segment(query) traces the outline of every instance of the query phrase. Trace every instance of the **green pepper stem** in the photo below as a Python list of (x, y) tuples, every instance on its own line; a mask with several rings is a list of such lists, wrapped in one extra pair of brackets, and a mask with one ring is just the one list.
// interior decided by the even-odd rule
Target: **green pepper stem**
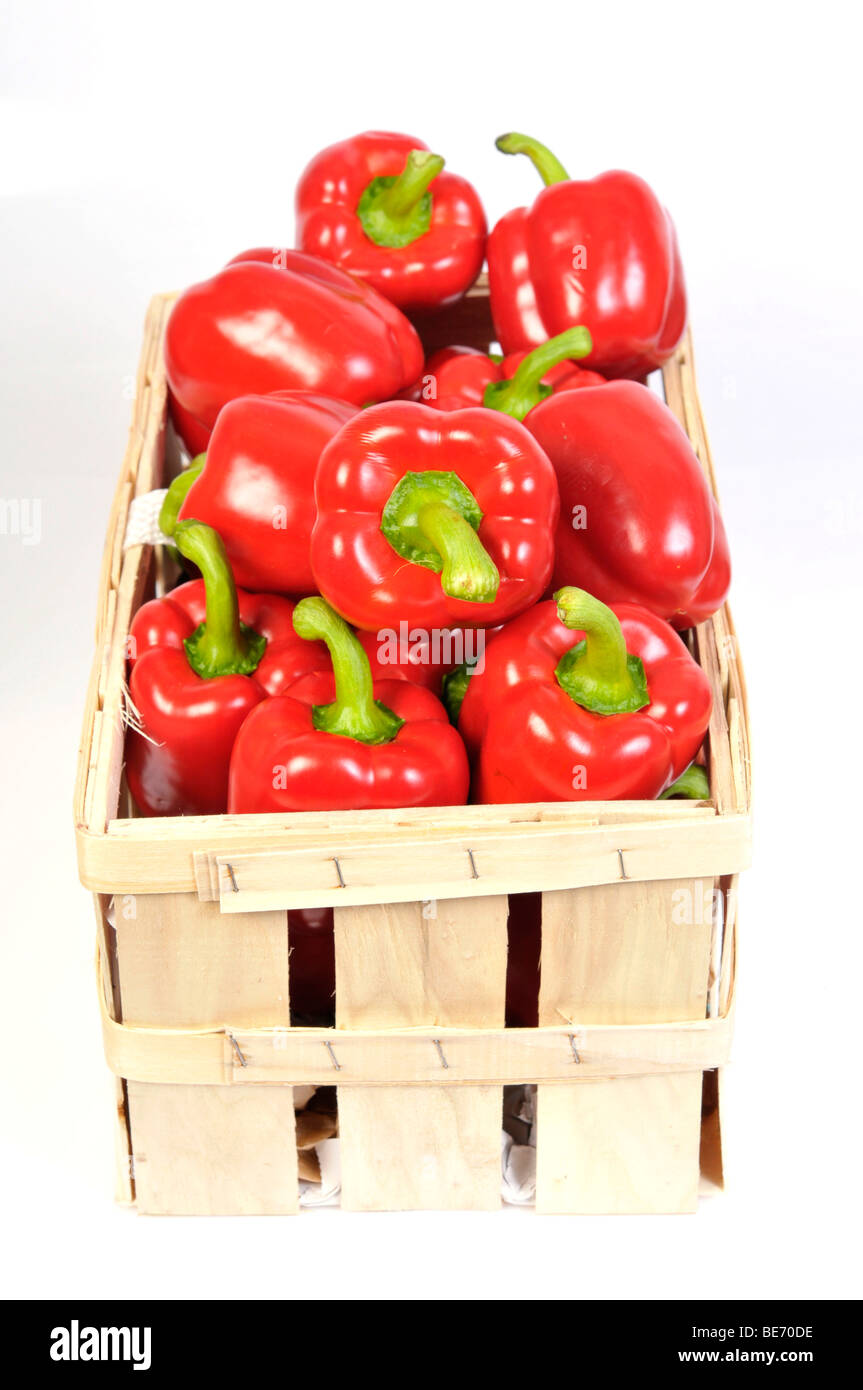
[(425, 150), (413, 150), (408, 153), (403, 170), (398, 176), (381, 176), (372, 180), (363, 191), (356, 212), (365, 235), (377, 246), (396, 249), (406, 247), (429, 231), (432, 222), (433, 202), (430, 185), (442, 170), (445, 162), (442, 157)]
[(348, 625), (322, 597), (309, 597), (300, 601), (293, 611), (293, 626), (299, 636), (309, 641), (322, 640), (328, 648), (332, 662), (336, 696), (334, 703), (313, 707), (313, 720), (316, 730), (349, 738), (368, 744), (380, 744), (390, 742), (395, 738), (404, 721), (374, 698), (370, 663), (360, 643)]
[(398, 219), (413, 211), (433, 181), (445, 166), (444, 157), (425, 150), (413, 150), (408, 153), (403, 170), (381, 196), (380, 205), (391, 218)]
[(484, 603), (493, 602), (497, 595), (500, 581), (499, 571), (485, 549), (472, 525), (454, 508), (443, 502), (429, 502), (420, 509), (417, 520), (418, 529), (431, 543), (442, 559), (441, 584), (443, 590), (448, 596), (469, 601)]
[(179, 517), (179, 513), (190, 489), (201, 475), (206, 461), (206, 454), (202, 453), (194, 458), (186, 469), (174, 479), (169, 486), (159, 514), (159, 528), (164, 535), (173, 536)]
[(240, 621), (237, 590), (223, 542), (216, 531), (201, 522), (188, 520), (177, 522), (174, 531), (174, 541), (181, 554), (199, 567), (203, 578), (206, 600), (206, 619), (184, 643), (189, 664), (198, 675), (207, 679), (224, 675), (253, 673), (259, 664), (266, 646), (266, 638)]
[(628, 654), (619, 620), (610, 608), (583, 590), (566, 586), (554, 595), (560, 620), (569, 628), (583, 631), (586, 637), (563, 655), (554, 673), (562, 689), (582, 707), (600, 715), (608, 715), (636, 711), (650, 703), (642, 661), (638, 657)]
[(441, 587), (448, 596), (468, 601), (488, 603), (496, 598), (500, 582), (499, 572), (477, 536), (484, 516), (475, 497), (453, 471), (406, 472), (394, 488), (382, 512), (381, 530), (396, 552), (411, 563), (423, 565), (441, 575)]
[(457, 727), (461, 708), (467, 691), (469, 682), (474, 670), (474, 664), (465, 662), (444, 675), (442, 682), (442, 699), (452, 724)]
[(683, 797), (700, 801), (709, 800), (710, 794), (709, 783), (706, 771), (701, 765), (693, 763), (656, 799), (667, 799), (677, 797)]
[(489, 383), (484, 391), (483, 405), (501, 411), (521, 421), (538, 404), (552, 394), (553, 387), (543, 384), (542, 378), (554, 367), (567, 360), (576, 360), (587, 356), (592, 350), (593, 344), (589, 330), (582, 326), (576, 326), (550, 339), (527, 354), (522, 360), (511, 378)]
[(546, 186), (570, 180), (569, 175), (563, 166), (547, 147), (532, 137), (519, 133), (511, 132), (499, 137), (495, 143), (499, 150), (507, 154), (525, 154), (529, 157), (542, 178)]

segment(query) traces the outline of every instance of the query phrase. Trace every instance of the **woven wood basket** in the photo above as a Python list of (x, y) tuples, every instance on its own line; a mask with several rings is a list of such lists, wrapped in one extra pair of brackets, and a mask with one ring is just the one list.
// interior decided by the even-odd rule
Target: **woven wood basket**
[[(167, 426), (162, 336), (174, 297), (162, 294), (149, 305), (129, 442), (112, 508), (101, 575), (93, 673), (88, 692), (75, 796), (79, 870), (96, 906), (100, 998), (107, 1060), (116, 1080), (117, 1196), (145, 1213), (282, 1214), (299, 1209), (294, 1087), (337, 1085), (343, 1208), (357, 1210), (500, 1207), (503, 1086), (536, 1084), (536, 1208), (546, 1212), (679, 1212), (695, 1210), (701, 1177), (721, 1185), (721, 1079), (732, 1031), (737, 875), (750, 859), (749, 741), (743, 673), (728, 608), (691, 633), (692, 649), (713, 683), (714, 709), (706, 745), (711, 801), (560, 803), (419, 810), (145, 819), (133, 815), (123, 780), (126, 640), (132, 615), (164, 584), (167, 557), (156, 547), (123, 545), (131, 500), (164, 484), (176, 467)], [(335, 910), (336, 1028), (291, 1028), (288, 908), (331, 905)], [(538, 1029), (504, 1028), (508, 894), (542, 891), (542, 964)], [(696, 387), (689, 336), (662, 373), (665, 399), (684, 426), (715, 492), (715, 479)], [(418, 323), (428, 349), (452, 341), (487, 347), (493, 336), (486, 285), (481, 281), (456, 309)]]

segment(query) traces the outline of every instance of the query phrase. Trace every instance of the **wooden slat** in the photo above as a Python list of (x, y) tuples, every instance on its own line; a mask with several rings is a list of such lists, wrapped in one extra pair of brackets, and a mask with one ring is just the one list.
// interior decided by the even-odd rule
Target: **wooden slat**
[[(748, 747), (748, 718), (744, 677), (731, 614), (726, 605), (698, 630), (698, 654), (714, 688), (715, 706), (708, 737), (709, 765), (712, 795), (720, 814), (730, 807), (748, 813), (750, 801), (750, 773)], [(719, 500), (716, 473), (697, 387), (691, 328), (686, 333), (674, 356), (663, 368), (663, 384), (666, 401), (686, 430), (715, 496)], [(736, 713), (730, 705), (731, 696), (737, 699)]]
[[(112, 821), (107, 835), (78, 827), (79, 874), (84, 885), (98, 892), (200, 892), (203, 885), (216, 880), (216, 859), (308, 847), (323, 852), (335, 845), (371, 845), (385, 837), (391, 844), (390, 858), (399, 858), (404, 843), (498, 829), (508, 836), (540, 826), (579, 830), (616, 825), (631, 827), (671, 823), (675, 837), (678, 826), (688, 835), (694, 821), (717, 822), (715, 808), (708, 804), (645, 801), (592, 803), (542, 803), (509, 807), (479, 806), (369, 812), (157, 818)], [(205, 866), (199, 862), (202, 856), (214, 861)]]
[[(503, 1026), (504, 1017), (507, 899), (488, 897), (481, 899), (335, 909), (336, 959), (336, 1051), (339, 1030), (422, 1025)], [(500, 1206), (500, 1143), (503, 1095), (500, 1086), (430, 1086), (339, 1087), (343, 1207), (350, 1210), (495, 1209)]]
[(138, 465), (144, 438), (154, 410), (154, 400), (149, 386), (153, 372), (158, 370), (161, 340), (167, 313), (164, 297), (158, 296), (151, 301), (146, 315), (142, 355), (138, 366), (132, 415), (126, 449), (110, 514), (100, 576), (99, 591), (101, 606), (97, 621), (96, 638), (97, 643), (111, 633), (106, 624), (106, 610), (109, 594), (116, 585), (113, 579), (118, 537), (122, 538), (129, 501), (129, 485), (137, 477)]
[[(715, 1073), (706, 1074), (704, 1080), (704, 1092), (715, 1100), (715, 1105), (702, 1120), (700, 1163), (702, 1175), (720, 1189), (725, 1185), (725, 1154), (723, 1142), (723, 1109), (725, 1090), (725, 1065), (720, 1065)], [(734, 1027), (734, 991), (736, 971), (738, 888), (737, 877), (723, 882), (724, 902), (723, 946), (718, 991), (718, 1010), (726, 1018), (729, 1030), (729, 1046)]]
[(114, 1112), (114, 1126), (115, 1184), (114, 1194), (115, 1200), (119, 1205), (128, 1206), (134, 1204), (135, 1196), (131, 1139), (128, 1124), (128, 1100), (126, 1083), (122, 1078), (115, 1076), (113, 1080)]
[[(96, 630), (97, 658), (85, 713), (75, 804), (76, 822), (103, 832), (109, 815), (115, 808), (122, 762), (124, 646), (130, 620), (143, 595), (152, 557), (149, 548), (139, 547), (124, 554), (123, 543), (131, 497), (151, 489), (159, 479), (163, 460), (167, 392), (162, 349), (163, 336), (173, 297), (155, 296), (149, 307), (145, 325), (144, 346), (138, 372), (128, 444), (112, 506), (102, 562)], [(99, 718), (92, 718), (93, 689)]]
[(229, 1022), (248, 1027), (290, 1025), (287, 914), (281, 911), (229, 916), (221, 915), (213, 904), (200, 903), (193, 895), (168, 894), (116, 900), (116, 932), (124, 1023), (208, 1028)]
[(707, 759), (711, 796), (721, 816), (733, 811), (736, 805), (727, 716), (722, 690), (722, 677), (716, 642), (715, 628), (711, 622), (699, 625), (696, 632), (697, 650), (699, 662), (709, 676), (714, 695), (707, 735)]
[(128, 1083), (132, 1120), (136, 1201), (139, 1212), (154, 1215), (270, 1215), (294, 1213), (298, 1202), (297, 1167), (292, 1089), (287, 1086), (242, 1090), (219, 1086), (152, 1085)]
[[(278, 1085), (259, 1091), (220, 1086), (156, 1085), (129, 1080), (127, 1086), (137, 1208), (145, 1213), (214, 1214), (284, 1213), (298, 1209), (297, 1167), (292, 1086)], [(222, 1027), (228, 1019), (241, 1026), (289, 1024), (289, 993), (287, 916), (284, 912), (227, 917), (190, 895), (152, 895), (116, 901), (117, 956), (124, 1022), (195, 1028)]]
[[(712, 880), (680, 882), (636, 883), (544, 894), (539, 1024), (640, 1023), (704, 1018), (710, 962)], [(538, 1087), (537, 1206), (538, 1211), (590, 1213), (691, 1211), (697, 1200), (702, 1078), (698, 1073), (604, 1080), (585, 1087)]]
[(384, 829), (405, 830), (413, 839), (421, 832), (429, 835), (450, 834), (459, 829), (541, 825), (582, 826), (665, 820), (671, 821), (708, 818), (716, 814), (710, 804), (685, 801), (621, 801), (544, 802), (507, 805), (470, 805), (410, 808), (384, 808), (321, 812), (311, 811), (277, 814), (160, 817), (155, 821), (137, 818), (112, 820), (109, 830), (110, 838), (130, 844), (149, 842), (154, 831), (159, 830), (164, 840), (177, 840), (187, 852), (201, 841), (222, 846), (222, 851), (235, 843), (240, 851), (260, 842), (264, 848), (272, 847), (269, 842), (290, 831), (290, 842), (310, 843), (350, 836), (372, 840)]
[(153, 553), (141, 551), (140, 564), (125, 567), (117, 594), (115, 636), (111, 643), (104, 681), (96, 770), (96, 784), (90, 811), (90, 825), (98, 830), (104, 827), (117, 806), (124, 759), (126, 676), (125, 638), (133, 615), (144, 599)]
[(444, 899), (569, 888), (631, 880), (703, 876), (711, 878), (746, 867), (750, 858), (748, 818), (728, 816), (679, 823), (672, 837), (664, 822), (626, 827), (594, 827), (565, 833), (550, 827), (520, 828), (516, 833), (474, 834), (451, 840), (378, 842), (357, 849), (337, 842), (314, 848), (226, 856), (217, 858), (221, 911), (227, 914), (284, 907), (293, 908), (401, 902), (434, 897)]
[(541, 1022), (549, 1026), (569, 1024), (651, 1024), (704, 1019), (709, 951), (712, 931), (713, 881), (680, 879), (654, 883), (630, 883), (543, 895), (541, 978)]
[(663, 1025), (587, 1025), (553, 1028), (464, 1030), (438, 1026), (407, 1030), (255, 1029), (208, 1030), (143, 1028), (117, 1024), (106, 1017), (102, 1020), (107, 1063), (118, 1076), (137, 1081), (213, 1085), (256, 1086), (266, 1084), (355, 1087), (387, 1086), (393, 1083), (450, 1088), (542, 1082), (575, 1085), (619, 1075), (646, 1076), (696, 1071), (722, 1066), (728, 1059), (731, 1028), (727, 1018)]
[(97, 647), (91, 668), (91, 673), (87, 691), (78, 752), (78, 757), (73, 798), (73, 810), (76, 826), (80, 827), (87, 823), (86, 816), (88, 780), (93, 785), (91, 778), (92, 771), (91, 760), (95, 735), (96, 721), (100, 714), (99, 685), (102, 661), (100, 649)]
[(698, 1193), (702, 1078), (700, 1074), (631, 1079), (621, 1078), (580, 1087), (541, 1087), (538, 1111), (537, 1210), (542, 1213), (613, 1214), (671, 1214), (695, 1211)]
[[(97, 924), (97, 961), (99, 997), (104, 1019), (119, 1021), (112, 1026), (120, 1026), (121, 1008), (116, 968), (115, 934), (109, 920), (109, 900), (101, 895), (93, 895)], [(128, 1118), (128, 1101), (125, 1080), (116, 1073), (113, 1079), (113, 1126), (115, 1169), (115, 1200), (122, 1205), (130, 1205), (134, 1200), (133, 1163)]]
[[(222, 912), (412, 901), (426, 897), (467, 897), (614, 882), (621, 877), (620, 852), (629, 878), (661, 878), (738, 873), (750, 860), (750, 823), (747, 815), (715, 816), (712, 808), (677, 808), (677, 813), (649, 812), (655, 803), (646, 801), (642, 819), (604, 818), (601, 824), (573, 817), (573, 829), (553, 820), (540, 824), (517, 821), (490, 831), (480, 816), (474, 829), (455, 834), (446, 827), (421, 836), (394, 825), (377, 834), (292, 831), (281, 826), (278, 817), (266, 817), (276, 827), (269, 837), (254, 815), (249, 826), (204, 832), (244, 847), (213, 852)], [(79, 835), (79, 861), (83, 882), (100, 885), (100, 891), (151, 893), (157, 885), (172, 884), (171, 891), (209, 893), (215, 873), (181, 845), (159, 840), (156, 856), (150, 843), (113, 842), (111, 835)], [(342, 889), (334, 861), (338, 857), (346, 887)], [(467, 851), (473, 851), (476, 878)], [(87, 845), (94, 848), (94, 859), (89, 859)]]
[[(153, 554), (149, 547), (135, 547), (124, 553), (123, 544), (131, 497), (152, 488), (162, 477), (167, 391), (161, 344), (170, 304), (164, 296), (152, 302), (146, 328), (144, 360), (139, 374), (128, 449), (114, 501), (104, 555), (101, 588), (104, 598), (97, 641), (109, 645), (107, 664), (100, 679), (101, 710), (95, 789), (87, 804), (90, 827), (101, 833), (116, 810), (123, 762), (125, 679), (125, 640), (132, 617), (143, 598)], [(116, 592), (116, 599), (112, 604), (110, 593)]]
[[(122, 1027), (119, 1021), (122, 1014), (116, 966), (115, 934), (109, 918), (110, 899), (96, 893), (94, 903), (97, 926), (97, 985), (104, 1026)], [(116, 1071), (113, 1079), (113, 1127), (115, 1170), (115, 1200), (122, 1205), (132, 1205), (134, 1198), (133, 1163), (128, 1118), (128, 1101), (125, 1081)]]

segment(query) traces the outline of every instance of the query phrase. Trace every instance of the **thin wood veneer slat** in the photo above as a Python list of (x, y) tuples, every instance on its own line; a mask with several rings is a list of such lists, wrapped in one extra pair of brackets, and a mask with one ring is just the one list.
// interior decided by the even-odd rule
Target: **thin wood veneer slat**
[[(480, 899), (335, 909), (337, 1026), (333, 1046), (338, 1049), (338, 1028), (364, 1029), (441, 1024), (500, 1027), (504, 1018), (507, 898), (488, 897)], [(500, 1154), (503, 1092), (499, 1086), (433, 1087), (339, 1087), (339, 1116), (342, 1168), (342, 1207), (353, 1210), (434, 1209), (496, 1209), (500, 1204)]]
[[(601, 1022), (642, 1023), (705, 1018), (712, 922), (706, 905), (713, 879), (616, 884), (543, 895), (540, 1025)], [(537, 1211), (602, 1214), (694, 1211), (698, 1187), (702, 1074), (698, 1073), (615, 1079), (568, 1087), (538, 1086)]]
[[(130, 1081), (127, 1086), (138, 1211), (151, 1214), (289, 1214), (299, 1208), (293, 1093), (291, 1085), (248, 1087), (149, 1084)], [(287, 915), (280, 912), (223, 917), (215, 904), (200, 903), (192, 894), (149, 895), (116, 904), (117, 955), (124, 1022), (183, 1027), (242, 1026), (290, 1024)]]

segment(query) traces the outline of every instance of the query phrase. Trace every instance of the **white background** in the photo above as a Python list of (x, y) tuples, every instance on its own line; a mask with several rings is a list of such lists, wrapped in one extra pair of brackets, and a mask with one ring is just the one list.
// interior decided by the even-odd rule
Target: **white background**
[[(2, 18), (1, 496), (42, 502), (41, 543), (0, 535), (2, 583), (2, 1077), (4, 1278), (9, 1296), (473, 1298), (859, 1296), (860, 1032), (859, 753), (863, 698), (860, 657), (861, 558), (859, 41), (851, 5), (679, 4), (318, 4), (60, 3), (7, 0)], [(735, 559), (733, 603), (751, 690), (756, 773), (756, 862), (742, 889), (742, 974), (728, 1127), (730, 1190), (691, 1218), (540, 1219), (528, 1213), (364, 1216), (317, 1212), (297, 1219), (149, 1220), (112, 1207), (111, 1095), (101, 1056), (92, 971), (94, 924), (90, 901), (76, 880), (70, 793), (91, 648), (103, 531), (125, 441), (142, 321), (149, 294), (203, 278), (247, 244), (282, 244), (293, 234), (292, 187), (303, 164), (323, 144), (372, 126), (421, 136), (480, 187), (491, 219), (537, 192), (530, 164), (496, 154), (493, 137), (513, 127), (547, 140), (576, 177), (619, 165), (643, 174), (673, 211), (682, 243), (703, 396)]]

